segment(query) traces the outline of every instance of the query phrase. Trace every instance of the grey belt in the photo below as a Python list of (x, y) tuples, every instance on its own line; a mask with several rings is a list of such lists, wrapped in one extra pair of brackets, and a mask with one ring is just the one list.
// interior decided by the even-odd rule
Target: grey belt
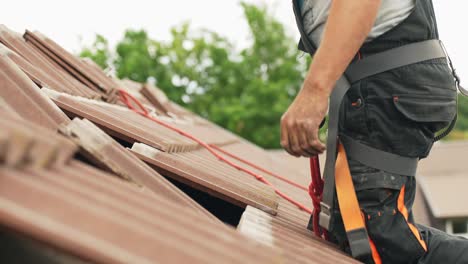
[[(344, 146), (348, 156), (368, 166), (386, 171), (392, 173), (403, 175), (415, 175), (418, 161), (418, 158), (413, 158), (401, 156), (373, 148), (349, 137), (345, 136), (338, 137), (338, 123), (340, 107), (343, 99), (351, 84), (364, 78), (404, 66), (428, 60), (448, 57), (440, 40), (429, 40), (420, 42), (409, 44), (372, 55), (349, 65), (343, 76), (337, 82), (330, 98), (328, 138), (327, 143), (327, 153), (324, 174), (324, 180), (325, 184), (324, 188), (319, 221), (320, 226), (328, 230), (332, 225), (333, 218), (331, 216), (335, 192), (335, 167), (337, 152), (337, 144), (339, 140)], [(353, 257), (361, 259), (367, 256), (371, 253), (367, 232), (365, 229), (360, 232), (352, 234), (352, 237), (348, 237)]]

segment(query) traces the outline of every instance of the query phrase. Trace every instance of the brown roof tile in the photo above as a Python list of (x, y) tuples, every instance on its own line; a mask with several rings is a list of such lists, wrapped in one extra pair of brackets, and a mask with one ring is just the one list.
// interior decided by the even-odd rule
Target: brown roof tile
[(56, 107), (40, 90), (14, 62), (5, 55), (0, 55), (0, 85), (3, 89), (0, 89), (0, 94), (4, 101), (14, 108), (20, 116), (42, 126), (52, 129), (56, 129), (59, 124), (68, 122), (70, 120)]
[(254, 240), (258, 241), (266, 245), (273, 246), (281, 252), (290, 263), (361, 263), (349, 257), (347, 257), (332, 244), (326, 244), (313, 236), (313, 233), (303, 228), (307, 223), (308, 219), (306, 215), (297, 213), (297, 209), (290, 206), (282, 201), (280, 204), (277, 216), (272, 216), (255, 208), (249, 206), (244, 213), (238, 227), (239, 232)]
[[(121, 139), (131, 143), (138, 142), (144, 143), (164, 151), (171, 152), (189, 151), (198, 148), (197, 144), (173, 131), (131, 111), (124, 107), (97, 101), (76, 97), (61, 93), (56, 93), (48, 91), (48, 94), (51, 98), (60, 108), (73, 116), (78, 116), (89, 120), (104, 128), (105, 131)], [(160, 117), (164, 121), (169, 122), (173, 125), (201, 138), (211, 144), (215, 144), (224, 145), (235, 141), (238, 139), (230, 134), (223, 133), (219, 133), (215, 130), (207, 126), (188, 123), (183, 120), (171, 119)]]
[[(48, 243), (94, 262), (111, 263), (198, 262), (208, 263), (231, 262), (270, 263), (279, 257), (267, 248), (246, 240), (227, 227), (207, 221), (202, 217), (191, 213), (159, 196), (151, 197), (147, 196), (145, 200), (159, 206), (151, 210), (140, 203), (128, 203), (127, 195), (137, 196), (121, 187), (119, 193), (110, 191), (111, 187), (94, 174), (93, 181), (102, 182), (99, 187), (89, 182), (83, 181), (83, 175), (72, 168), (63, 167), (55, 171), (46, 171), (30, 170), (20, 171), (1, 168), (0, 173), (0, 218), (2, 225)], [(183, 212), (184, 217), (180, 217), (177, 212)], [(104, 187), (109, 191), (102, 191)]]
[[(331, 245), (316, 238), (306, 228), (309, 215), (278, 197), (270, 186), (264, 185), (250, 175), (230, 167), (216, 159), (195, 143), (176, 132), (130, 111), (117, 102), (116, 89), (122, 87), (144, 102), (151, 113), (167, 112), (167, 115), (153, 115), (158, 119), (214, 145), (241, 157), (276, 174), (280, 174), (304, 186), (309, 182), (309, 175), (283, 159), (274, 158), (267, 152), (170, 101), (161, 93), (152, 93), (153, 86), (145, 86), (151, 97), (149, 101), (141, 94), (142, 84), (111, 79), (93, 63), (75, 57), (42, 34), (27, 32), (25, 38), (0, 26), (0, 41), (12, 50), (0, 60), (13, 70), (13, 77), (0, 68), (0, 81), (9, 88), (0, 91), (6, 102), (0, 104), (0, 109), (8, 109), (10, 120), (0, 122), (0, 127), (8, 127), (0, 131), (0, 224), (4, 226), (82, 258), (98, 262), (134, 262), (259, 263), (356, 263)], [(236, 205), (247, 207), (237, 231), (223, 224), (166, 180), (157, 171)], [(10, 125), (17, 117), (14, 112), (25, 119), (55, 130), (59, 127), (61, 131), (81, 147), (80, 152), (90, 160), (109, 171), (112, 175), (74, 160), (69, 160), (76, 146), (61, 156), (67, 157), (49, 167), (41, 155), (63, 150), (57, 139), (58, 135), (46, 136), (53, 132), (43, 128), (35, 130), (32, 124)], [(307, 192), (278, 179), (262, 170), (252, 168), (236, 159), (226, 156), (228, 160), (260, 174), (282, 191), (300, 203), (311, 205)], [(110, 135), (134, 144), (133, 153), (121, 147)], [(69, 116), (89, 119), (62, 120), (64, 115), (49, 98)], [(113, 104), (90, 100), (100, 94)], [(21, 131), (18, 143), (11, 147), (17, 131)], [(5, 166), (5, 160), (14, 160), (15, 167)], [(28, 77), (41, 86), (51, 86), (40, 90)], [(45, 165), (28, 168), (35, 161)], [(128, 181), (118, 180), (113, 173)], [(156, 171), (140, 160), (150, 163)], [(19, 92), (18, 99), (12, 95)], [(24, 132), (26, 128), (35, 132)]]
[(213, 157), (204, 149), (188, 152), (180, 153), (165, 153), (141, 144), (135, 144), (132, 149), (137, 156), (164, 174), (177, 180), (184, 183), (242, 207), (250, 205), (275, 215), (278, 204), (278, 198), (272, 189), (268, 186), (256, 180), (251, 176), (236, 170), (218, 161)]
[[(91, 90), (68, 74), (57, 64), (42, 54), (31, 45), (25, 42), (25, 41), (19, 33), (14, 32), (3, 26), (0, 26), (0, 42), (32, 64), (35, 67), (43, 71), (49, 78), (40, 79), (41, 83), (47, 84), (51, 88), (60, 91), (65, 91), (68, 93), (83, 96), (90, 98), (99, 98), (101, 95)], [(37, 79), (42, 77), (36, 76)], [(20, 66), (25, 64), (23, 62)], [(50, 79), (53, 79), (52, 83)]]
[(213, 216), (202, 207), (170, 183), (159, 174), (137, 158), (113, 139), (93, 124), (87, 120), (82, 120), (75, 118), (71, 123), (61, 128), (61, 132), (68, 136), (86, 152), (87, 156), (92, 158), (93, 161), (119, 176), (127, 180), (149, 189), (151, 192), (160, 194), (203, 214), (214, 219)]
[(167, 107), (168, 99), (160, 90), (155, 87), (150, 86), (148, 84), (144, 85), (140, 91), (141, 94), (150, 102), (162, 113), (166, 114), (166, 113), (170, 112), (169, 108)]
[(111, 78), (105, 75), (102, 71), (98, 71), (89, 64), (85, 63), (68, 52), (50, 39), (38, 32), (34, 32), (26, 31), (24, 35), (25, 39), (44, 54), (53, 60), (77, 79), (87, 86), (98, 92), (102, 92), (107, 98), (113, 98), (118, 88)]
[(2, 131), (6, 132), (7, 140), (5, 147), (6, 151), (6, 164), (14, 166), (18, 166), (25, 162), (31, 167), (36, 168), (44, 168), (61, 165), (68, 161), (77, 150), (77, 146), (67, 139), (59, 135), (54, 132), (21, 119), (16, 116), (7, 114), (3, 114), (2, 119), (0, 119), (0, 127)]

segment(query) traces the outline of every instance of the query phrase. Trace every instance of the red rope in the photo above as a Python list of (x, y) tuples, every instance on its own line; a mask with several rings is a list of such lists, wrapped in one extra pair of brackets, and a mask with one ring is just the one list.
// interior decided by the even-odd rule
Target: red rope
[(237, 160), (254, 168), (270, 175), (276, 178), (289, 184), (305, 191), (309, 191), (309, 189), (308, 188), (288, 179), (282, 176), (270, 171), (263, 168), (246, 160), (239, 157), (215, 145), (210, 145), (210, 147), (228, 156)]
[(312, 199), (314, 208), (312, 216), (313, 218), (313, 229), (316, 236), (321, 237), (328, 239), (328, 236), (325, 230), (322, 229), (319, 225), (320, 204), (323, 196), (324, 182), (321, 176), (320, 170), (320, 166), (318, 156), (310, 157), (310, 162), (311, 176), (312, 180), (309, 186), (309, 194)]
[[(219, 160), (238, 170), (242, 171), (254, 177), (258, 180), (270, 186), (274, 189), (275, 193), (297, 207), (301, 210), (307, 212), (308, 214), (312, 214), (312, 210), (303, 205), (282, 192), (274, 186), (267, 180), (262, 176), (254, 172), (240, 166), (226, 159), (217, 153), (215, 151), (211, 146), (199, 139), (190, 134), (183, 131), (151, 116), (146, 108), (134, 97), (130, 94), (123, 90), (119, 90), (119, 94), (122, 101), (126, 104), (128, 108), (137, 113), (149, 119), (186, 137), (196, 142), (208, 151)], [(141, 110), (136, 109), (130, 102), (129, 99), (136, 103)]]

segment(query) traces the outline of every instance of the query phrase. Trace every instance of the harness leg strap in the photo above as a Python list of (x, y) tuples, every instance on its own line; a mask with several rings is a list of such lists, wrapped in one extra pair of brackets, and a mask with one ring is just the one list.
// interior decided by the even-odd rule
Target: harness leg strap
[[(338, 149), (338, 153), (336, 161), (336, 190), (338, 202), (340, 210), (350, 247), (352, 255), (355, 258), (363, 261), (369, 259), (373, 256), (370, 242), (366, 228), (364, 219), (361, 212), (351, 175), (345, 150), (343, 145), (339, 142)], [(379, 263), (379, 258), (374, 259), (374, 263)]]
[(406, 157), (387, 152), (374, 148), (368, 146), (348, 136), (344, 135), (340, 135), (340, 139), (345, 147), (348, 157), (368, 166), (373, 168), (377, 168), (384, 171), (391, 173), (402, 175), (415, 175), (417, 168), (419, 158), (414, 158)]

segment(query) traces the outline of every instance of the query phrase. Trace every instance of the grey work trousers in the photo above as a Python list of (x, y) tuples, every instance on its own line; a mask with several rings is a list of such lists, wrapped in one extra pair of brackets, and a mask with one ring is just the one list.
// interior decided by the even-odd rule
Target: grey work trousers
[[(457, 93), (445, 60), (435, 60), (408, 67), (404, 67), (371, 77), (354, 84), (345, 97), (340, 114), (340, 133), (361, 141), (363, 143), (382, 150), (409, 157), (426, 157), (430, 151), (435, 133), (449, 124), (457, 111), (455, 102)], [(350, 159), (349, 164), (361, 210), (363, 211), (369, 236), (376, 246), (383, 263), (468, 263), (468, 239), (452, 236), (440, 231), (414, 223), (412, 210), (416, 189), (416, 175), (397, 175), (366, 166)], [(347, 250), (346, 236), (339, 211), (339, 205), (335, 201), (334, 224), (330, 231), (335, 242)], [(438, 71), (439, 75), (433, 73)]]

